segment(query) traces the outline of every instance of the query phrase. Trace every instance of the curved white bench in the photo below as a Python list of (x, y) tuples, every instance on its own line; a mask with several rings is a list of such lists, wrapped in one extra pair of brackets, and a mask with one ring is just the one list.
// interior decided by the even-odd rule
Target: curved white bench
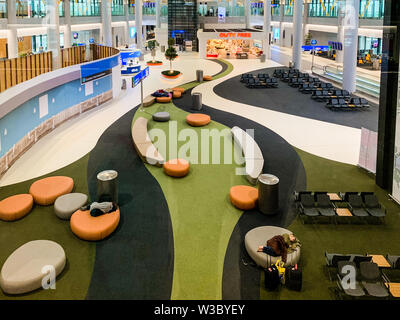
[(246, 176), (249, 182), (255, 185), (259, 176), (262, 172), (264, 164), (264, 161), (262, 153), (258, 145), (252, 137), (247, 133), (240, 128), (236, 126), (231, 129), (234, 140), (242, 150), (246, 163), (245, 168)]
[(147, 163), (153, 165), (160, 166), (164, 163), (164, 159), (153, 144), (150, 139), (147, 132), (147, 124), (148, 120), (140, 116), (134, 123), (131, 130), (133, 142), (135, 148), (141, 158)]

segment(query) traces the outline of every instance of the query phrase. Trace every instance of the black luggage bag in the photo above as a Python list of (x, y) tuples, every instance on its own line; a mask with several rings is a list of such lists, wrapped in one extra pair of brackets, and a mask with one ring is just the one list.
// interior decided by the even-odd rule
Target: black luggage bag
[(265, 270), (265, 287), (268, 291), (272, 291), (277, 289), (280, 283), (280, 279), (279, 272), (276, 266), (274, 265)]
[(302, 272), (300, 269), (296, 269), (293, 267), (287, 267), (285, 273), (285, 285), (288, 289), (297, 291), (301, 291), (302, 287)]

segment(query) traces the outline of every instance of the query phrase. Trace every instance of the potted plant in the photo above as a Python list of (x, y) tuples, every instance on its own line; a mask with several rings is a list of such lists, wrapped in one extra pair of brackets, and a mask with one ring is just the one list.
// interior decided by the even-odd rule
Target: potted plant
[(162, 65), (162, 61), (159, 61), (155, 60), (156, 53), (156, 49), (159, 45), (159, 43), (155, 40), (149, 40), (147, 44), (150, 51), (151, 51), (151, 55), (153, 59), (147, 62), (147, 65), (153, 66)]
[(172, 68), (172, 62), (178, 55), (173, 45), (174, 45), (174, 40), (173, 38), (169, 38), (168, 43), (168, 48), (165, 53), (165, 55), (166, 59), (170, 61), (170, 70), (168, 71), (162, 71), (162, 75), (167, 78), (177, 78), (181, 73), (180, 71), (174, 70)]

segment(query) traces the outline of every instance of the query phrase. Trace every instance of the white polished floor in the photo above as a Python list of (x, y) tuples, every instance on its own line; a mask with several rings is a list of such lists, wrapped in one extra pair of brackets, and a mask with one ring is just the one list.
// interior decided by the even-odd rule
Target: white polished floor
[[(99, 138), (108, 127), (122, 116), (140, 103), (140, 85), (121, 93), (120, 97), (95, 109), (81, 115), (65, 123), (41, 139), (16, 161), (0, 180), (0, 186), (10, 185), (50, 173), (74, 162), (86, 155), (94, 148)], [(164, 66), (150, 67), (150, 77), (144, 81), (144, 96), (150, 94), (156, 90), (162, 88), (173, 87), (196, 79), (195, 70), (201, 69), (210, 74), (221, 72), (221, 66), (211, 61), (198, 59), (198, 53), (180, 53), (180, 57), (173, 62), (173, 68), (180, 70), (184, 74), (175, 80), (169, 80), (162, 77), (160, 72), (169, 69), (169, 63), (159, 54), (156, 58), (164, 61)], [(145, 61), (151, 59), (147, 55)]]
[[(230, 78), (242, 73), (262, 68), (280, 66), (276, 62), (270, 61), (262, 63), (258, 60), (233, 60), (228, 61), (234, 65), (234, 71), (226, 77), (199, 85), (195, 90), (203, 94), (203, 103), (211, 107), (248, 118), (276, 132), (294, 146), (310, 153), (329, 159), (351, 164), (357, 164), (361, 135), (361, 130), (278, 112), (230, 101), (216, 95), (213, 90), (214, 86)], [(41, 176), (54, 171), (70, 164), (84, 156), (94, 148), (101, 135), (111, 124), (140, 103), (140, 86), (122, 93), (120, 97), (94, 110), (88, 112), (67, 122), (40, 140), (17, 161), (6, 173), (0, 181), (0, 186), (5, 186)], [(144, 95), (149, 94), (157, 89), (171, 87), (195, 80), (195, 70), (200, 69), (204, 70), (206, 74), (215, 74), (221, 70), (221, 66), (209, 60), (199, 59), (197, 53), (184, 53), (173, 63), (173, 67), (182, 71), (183, 75), (175, 80), (167, 80), (160, 75), (160, 71), (168, 69), (167, 63), (160, 53), (156, 59), (165, 61), (162, 67), (151, 67), (150, 76), (145, 82), (144, 89)]]

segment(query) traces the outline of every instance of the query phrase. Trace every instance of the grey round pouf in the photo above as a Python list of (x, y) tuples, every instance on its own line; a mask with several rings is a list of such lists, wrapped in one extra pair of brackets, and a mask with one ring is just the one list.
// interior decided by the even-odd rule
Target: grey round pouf
[(78, 193), (71, 193), (69, 194), (63, 195), (57, 198), (54, 205), (54, 210), (56, 215), (61, 219), (65, 220), (69, 220), (74, 212), (75, 212), (87, 203), (88, 197), (86, 194)]
[(153, 115), (152, 117), (154, 121), (161, 122), (166, 122), (170, 120), (170, 114), (167, 112), (158, 112), (154, 114)]
[[(274, 257), (267, 254), (263, 252), (257, 252), (259, 246), (265, 245), (267, 241), (273, 237), (278, 235), (282, 235), (286, 233), (291, 234), (292, 232), (286, 229), (278, 227), (270, 226), (263, 226), (251, 230), (246, 234), (245, 239), (245, 246), (247, 251), (249, 255), (255, 262), (259, 266), (263, 268), (267, 268), (277, 262), (277, 260), (282, 260), (281, 257)], [(296, 251), (287, 254), (287, 261), (284, 266), (293, 266), (299, 262), (301, 250), (300, 246)]]

